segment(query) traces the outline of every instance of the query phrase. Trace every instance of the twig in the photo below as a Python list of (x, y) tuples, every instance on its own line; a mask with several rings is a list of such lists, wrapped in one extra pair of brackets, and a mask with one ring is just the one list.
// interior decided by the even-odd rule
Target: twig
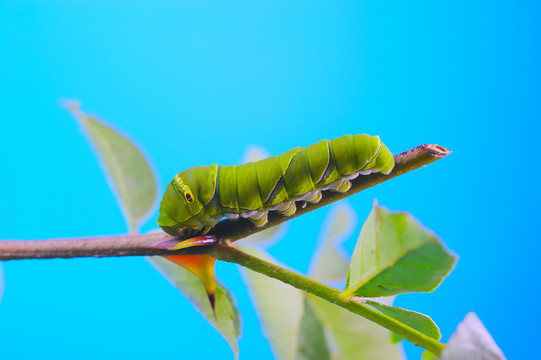
[(219, 245), (211, 248), (210, 255), (220, 260), (234, 263), (268, 276), (279, 280), (301, 290), (311, 293), (323, 299), (364, 317), (402, 336), (414, 344), (422, 347), (437, 355), (440, 354), (445, 345), (411, 327), (376, 310), (365, 304), (349, 299), (343, 297), (341, 291), (280, 267), (276, 265), (243, 252), (230, 246)]

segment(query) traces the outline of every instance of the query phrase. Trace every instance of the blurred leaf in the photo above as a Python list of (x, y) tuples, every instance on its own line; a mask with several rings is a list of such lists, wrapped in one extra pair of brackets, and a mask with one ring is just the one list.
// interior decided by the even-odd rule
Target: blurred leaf
[[(329, 358), (329, 352), (327, 348), (321, 323), (307, 302), (303, 292), (277, 280), (255, 272), (241, 268), (252, 294), (253, 299), (267, 336), (277, 359), (284, 360), (317, 359), (325, 360)], [(269, 255), (260, 250), (250, 247), (243, 247), (242, 250), (258, 257), (277, 264)]]
[(247, 240), (255, 244), (262, 244), (270, 242), (273, 238), (277, 237), (284, 225), (280, 224), (281, 225), (274, 226), (262, 231), (256, 233), (245, 238), (245, 240)]
[(103, 163), (106, 172), (118, 196), (131, 232), (135, 234), (138, 223), (151, 211), (157, 199), (157, 186), (154, 174), (147, 160), (134, 143), (109, 126), (93, 117), (81, 112), (77, 103), (73, 102), (65, 104), (74, 112), (88, 134)]
[(459, 324), (456, 330), (443, 350), (441, 356), (436, 359), (440, 360), (461, 360), (465, 359), (478, 360), (504, 360), (505, 356), (499, 348), (491, 336), (475, 313), (472, 312), (467, 314), (463, 321)]
[(216, 312), (215, 316), (210, 305), (205, 288), (199, 279), (192, 273), (184, 268), (173, 263), (161, 257), (155, 256), (148, 258), (151, 263), (182, 292), (203, 315), (221, 334), (229, 344), (235, 354), (235, 358), (238, 358), (238, 339), (241, 334), (240, 316), (236, 307), (235, 303), (230, 294), (220, 283), (216, 282), (216, 295), (215, 300)]
[(453, 268), (457, 257), (447, 251), (444, 246), (435, 235), (423, 228), (409, 213), (398, 213), (392, 214), (375, 203), (372, 211), (363, 226), (352, 257), (345, 292), (347, 296), (358, 296), (375, 297), (393, 295), (411, 292), (426, 292), (433, 291)]
[(301, 319), (298, 342), (297, 352), (295, 358), (297, 360), (304, 360), (302, 359), (310, 360), (315, 359), (326, 360), (330, 359), (330, 354), (327, 345), (322, 325), (307, 299), (304, 295), (304, 302), (303, 306), (304, 312)]
[(404, 337), (393, 332), (391, 332), (390, 342), (391, 341), (393, 343), (399, 343), (405, 340), (405, 338)]
[(241, 165), (242, 164), (250, 162), (255, 162), (266, 158), (270, 156), (270, 155), (267, 150), (263, 148), (256, 145), (250, 145), (246, 150), (241, 161)]
[(441, 334), (437, 326), (430, 317), (420, 313), (396, 307), (389, 306), (370, 300), (365, 302), (366, 304), (375, 308), (384, 314), (393, 318), (411, 327), (428, 336), (437, 340), (441, 339)]
[(421, 360), (432, 360), (436, 359), (436, 355), (427, 350), (423, 352), (421, 356)]
[(331, 351), (333, 359), (340, 360), (392, 360), (405, 359), (401, 345), (391, 343), (390, 338), (390, 331), (368, 320), (315, 296), (310, 295), (309, 299), (317, 315), (322, 321)]
[(334, 206), (324, 222), (327, 224), (322, 244), (313, 257), (311, 263), (311, 277), (316, 280), (322, 282), (336, 282), (343, 281), (346, 277), (348, 269), (348, 263), (347, 258), (341, 250), (340, 245), (352, 232), (355, 225), (356, 217), (352, 208), (342, 203)]
[(1, 265), (0, 263), (0, 304), (3, 296), (5, 285), (4, 274), (3, 269)]

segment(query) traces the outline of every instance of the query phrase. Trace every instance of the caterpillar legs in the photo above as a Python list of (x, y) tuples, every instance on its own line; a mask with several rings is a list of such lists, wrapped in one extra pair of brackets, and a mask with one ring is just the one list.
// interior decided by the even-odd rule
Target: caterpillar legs
[[(249, 220), (259, 227), (264, 226), (268, 221), (268, 211), (276, 211), (282, 215), (290, 216), (296, 213), (296, 205), (295, 201), (303, 201), (309, 203), (316, 203), (320, 201), (322, 197), (322, 193), (321, 190), (328, 190), (340, 192), (345, 192), (349, 190), (352, 184), (348, 179), (342, 178), (316, 190), (311, 191), (299, 196), (293, 196), (290, 201), (285, 201), (271, 206), (264, 210), (251, 210), (239, 213), (225, 212), (224, 216), (231, 220), (236, 220), (240, 217), (245, 218)], [(358, 173), (348, 177), (351, 179), (355, 177)]]

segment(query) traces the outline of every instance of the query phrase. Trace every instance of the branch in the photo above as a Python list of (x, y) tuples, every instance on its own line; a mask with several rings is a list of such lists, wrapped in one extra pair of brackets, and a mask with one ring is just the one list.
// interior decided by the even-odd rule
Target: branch
[[(151, 255), (192, 254), (199, 254), (208, 251), (202, 247), (195, 247), (174, 251), (168, 249), (181, 240), (161, 232), (152, 234), (120, 236), (84, 239), (65, 239), (18, 241), (0, 241), (0, 260), (31, 259), (88, 257), (136, 256)], [(216, 225), (208, 235), (214, 236), (223, 243), (232, 242), (238, 240), (334, 202), (405, 173), (419, 168), (447, 156), (451, 152), (437, 145), (422, 145), (405, 152), (395, 155), (395, 167), (389, 175), (373, 174), (358, 177), (352, 181), (352, 187), (345, 193), (326, 191), (319, 203), (314, 204), (306, 203), (305, 207), (298, 207), (297, 212), (291, 217), (282, 216), (274, 212), (269, 212), (269, 223), (262, 227), (257, 227), (244, 218), (237, 221), (223, 220)]]
[(439, 356), (445, 345), (411, 327), (376, 310), (365, 304), (349, 299), (342, 297), (342, 291), (328, 286), (296, 273), (290, 271), (268, 262), (243, 252), (230, 246), (219, 245), (210, 248), (209, 254), (217, 259), (234, 263), (279, 280), (301, 290), (305, 291), (348, 310), (380, 325), (402, 336), (414, 344), (422, 347)]

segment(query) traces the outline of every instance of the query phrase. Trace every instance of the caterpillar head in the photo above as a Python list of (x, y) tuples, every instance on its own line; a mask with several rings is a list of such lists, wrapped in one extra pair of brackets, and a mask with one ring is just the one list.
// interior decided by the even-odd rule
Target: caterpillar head
[(192, 237), (208, 232), (222, 216), (215, 214), (216, 210), (216, 206), (212, 206), (211, 202), (216, 191), (217, 165), (210, 166), (202, 166), (191, 168), (176, 175), (167, 188), (164, 195), (161, 203), (158, 221), (158, 225), (167, 233), (173, 236), (181, 237), (185, 238)]

